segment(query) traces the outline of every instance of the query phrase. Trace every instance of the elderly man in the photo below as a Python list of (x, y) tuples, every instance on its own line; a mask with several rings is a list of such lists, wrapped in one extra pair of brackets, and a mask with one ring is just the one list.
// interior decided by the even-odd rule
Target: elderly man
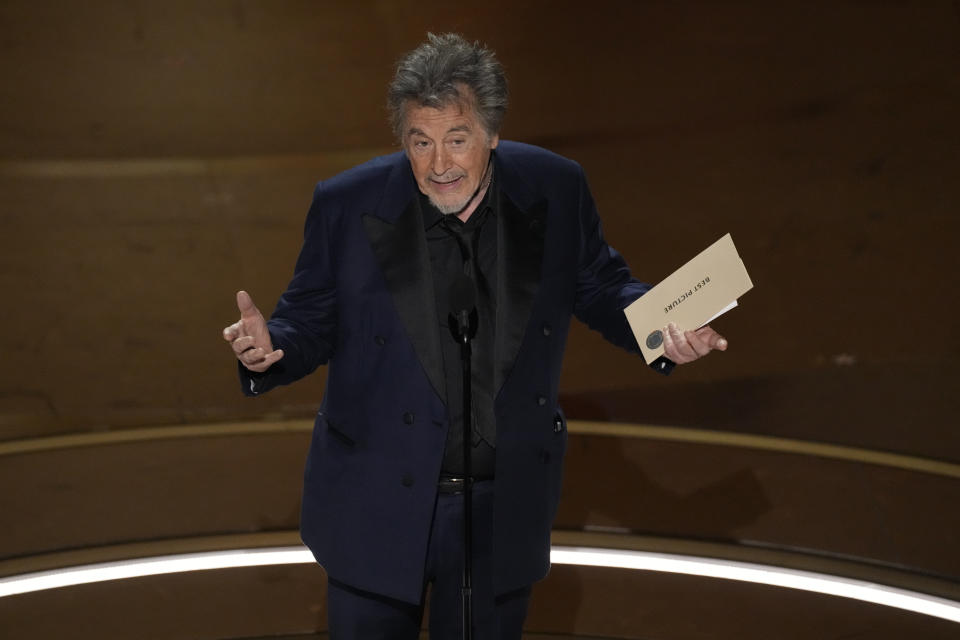
[[(455, 35), (432, 36), (400, 61), (389, 91), (389, 105), (402, 152), (371, 160), (317, 185), (293, 279), (267, 323), (245, 291), (236, 295), (241, 319), (223, 331), (238, 359), (243, 392), (253, 396), (304, 377), (321, 364), (329, 365), (327, 386), (317, 418), (306, 466), (301, 523), (302, 538), (328, 573), (329, 627), (334, 638), (417, 638), (429, 586), (431, 635), (435, 638), (459, 637), (462, 549), (464, 446), (468, 447), (473, 479), (473, 613), (477, 638), (519, 638), (532, 585), (549, 570), (550, 529), (558, 504), (567, 434), (565, 417), (557, 403), (559, 372), (571, 314), (618, 346), (638, 352), (622, 310), (649, 288), (632, 278), (622, 258), (606, 244), (582, 169), (575, 163), (538, 147), (498, 140), (507, 101), (506, 79), (492, 51)], [(451, 284), (465, 272), (475, 287), (478, 328), (473, 343), (471, 437), (464, 443), (460, 351), (448, 329)], [(653, 364), (660, 373), (727, 345), (708, 327), (689, 333), (669, 326), (664, 337), (667, 358)]]

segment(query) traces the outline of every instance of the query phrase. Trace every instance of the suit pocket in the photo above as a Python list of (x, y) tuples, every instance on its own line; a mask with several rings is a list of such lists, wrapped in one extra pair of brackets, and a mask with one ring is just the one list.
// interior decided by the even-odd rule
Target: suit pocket
[(318, 425), (323, 425), (328, 438), (328, 443), (332, 439), (334, 443), (348, 449), (353, 449), (356, 445), (356, 439), (351, 433), (346, 423), (339, 420), (334, 421), (326, 413), (319, 413), (316, 421)]
[(327, 421), (327, 428), (328, 434), (344, 446), (351, 449), (355, 447), (355, 440), (351, 437), (339, 427), (334, 425), (329, 421)]

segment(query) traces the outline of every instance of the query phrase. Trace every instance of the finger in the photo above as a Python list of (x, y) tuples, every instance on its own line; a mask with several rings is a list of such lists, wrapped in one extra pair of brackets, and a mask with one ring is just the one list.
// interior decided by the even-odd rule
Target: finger
[(688, 342), (684, 334), (676, 324), (671, 322), (667, 325), (668, 332), (676, 349), (684, 358), (684, 362), (689, 362), (698, 358), (698, 355)]
[(688, 343), (697, 355), (699, 357), (707, 355), (711, 350), (709, 343), (703, 339), (694, 331), (685, 331), (684, 335)]
[(234, 340), (231, 344), (233, 351), (238, 355), (250, 349), (255, 347), (255, 339), (251, 336), (243, 336)]
[(239, 322), (228, 326), (224, 328), (222, 334), (225, 340), (232, 342), (241, 336), (241, 326)]
[(252, 318), (260, 315), (260, 312), (253, 302), (251, 297), (245, 290), (239, 290), (236, 295), (237, 306), (241, 314), (241, 319), (248, 318)]
[(725, 351), (728, 345), (728, 341), (714, 330), (708, 325), (696, 330), (696, 334), (709, 345), (711, 349), (715, 349)]
[(275, 350), (258, 361), (251, 363), (243, 363), (247, 369), (256, 372), (264, 372), (275, 362), (283, 357), (283, 350)]
[(264, 357), (263, 364), (267, 367), (278, 361), (283, 358), (284, 354), (283, 349), (278, 349), (268, 354)]
[(676, 363), (680, 363), (681, 359), (671, 338), (667, 327), (663, 327), (661, 331), (663, 342), (664, 352), (667, 358), (668, 358)]
[(265, 357), (267, 352), (263, 348), (255, 347), (243, 351), (236, 356), (246, 365), (257, 364), (261, 362)]
[(681, 352), (674, 338), (669, 326), (662, 328), (664, 344), (664, 350), (667, 357), (674, 362), (678, 364), (689, 362), (692, 358)]

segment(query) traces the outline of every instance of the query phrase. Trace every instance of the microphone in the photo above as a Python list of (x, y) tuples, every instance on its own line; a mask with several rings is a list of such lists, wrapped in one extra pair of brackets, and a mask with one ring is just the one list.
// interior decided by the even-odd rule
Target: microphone
[(462, 635), (465, 640), (472, 640), (472, 572), (473, 568), (472, 511), (473, 480), (471, 466), (473, 424), (471, 424), (473, 402), (472, 398), (471, 339), (476, 334), (478, 323), (478, 315), (476, 307), (477, 297), (473, 281), (461, 271), (450, 287), (448, 300), (450, 305), (449, 326), (454, 340), (460, 344), (460, 350), (462, 370), (462, 439), (459, 446), (462, 450), (463, 474), (465, 478), (463, 496), (463, 539), (464, 559), (461, 588), (462, 620)]
[(459, 342), (473, 338), (477, 330), (476, 292), (473, 282), (469, 277), (461, 273), (452, 283), (449, 293), (450, 317), (450, 328), (454, 338)]

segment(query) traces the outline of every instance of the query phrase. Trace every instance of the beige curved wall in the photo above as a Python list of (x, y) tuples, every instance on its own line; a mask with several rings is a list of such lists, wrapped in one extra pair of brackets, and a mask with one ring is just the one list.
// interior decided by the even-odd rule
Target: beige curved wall
[[(730, 339), (731, 349), (663, 379), (578, 325), (573, 329), (564, 368), (562, 399), (571, 418), (674, 425), (828, 442), (959, 462), (960, 354), (955, 277), (960, 193), (960, 12), (954, 2), (635, 3), (491, 2), (466, 7), (448, 3), (238, 1), (64, 3), (11, 0), (0, 4), (0, 351), (0, 441), (176, 424), (310, 417), (320, 400), (325, 373), (256, 400), (242, 399), (220, 329), (234, 319), (233, 292), (246, 287), (267, 312), (285, 287), (298, 249), (302, 224), (315, 182), (393, 147), (382, 102), (393, 61), (430, 31), (461, 30), (497, 49), (511, 79), (512, 100), (503, 136), (544, 145), (584, 164), (610, 239), (641, 277), (656, 282), (720, 235), (731, 232), (757, 286), (716, 327)], [(644, 492), (645, 522), (623, 514), (568, 481), (561, 525), (624, 525), (656, 532), (733, 539), (749, 536), (905, 565), (956, 579), (959, 558), (945, 539), (955, 530), (948, 507), (959, 499), (956, 481), (900, 472), (878, 476), (870, 466), (789, 465), (740, 451), (730, 458), (663, 445), (584, 440), (573, 440), (570, 479), (611, 479), (596, 471), (618, 469)], [(299, 442), (289, 441), (269, 459), (294, 466), (270, 487), (250, 488), (250, 499), (285, 505), (261, 521), (241, 504), (223, 507), (224, 529), (294, 528)], [(0, 456), (0, 473), (11, 482), (27, 477), (54, 503), (76, 489), (95, 505), (94, 458), (77, 453), (56, 459), (55, 472), (86, 471), (61, 482), (23, 456)], [(34, 513), (30, 538), (11, 528), (0, 542), (0, 558), (117, 541), (92, 518), (73, 532), (44, 528)], [(204, 487), (202, 449), (194, 449), (175, 487)], [(720, 494), (725, 507), (712, 517), (685, 515), (678, 505)], [(218, 520), (198, 506), (196, 534), (216, 532)], [(126, 521), (137, 540), (150, 535), (144, 521)], [(155, 465), (176, 465), (179, 454), (173, 449), (154, 460)], [(229, 465), (234, 444), (226, 444), (213, 468)], [(854, 527), (843, 524), (853, 504), (864, 507)], [(5, 504), (45, 511), (10, 494)], [(176, 535), (191, 533), (188, 520), (178, 520)], [(817, 512), (817, 496), (837, 496)]]
[[(642, 412), (662, 421), (817, 436), (957, 458), (956, 441), (944, 427), (957, 410), (958, 350), (952, 279), (958, 196), (958, 15), (952, 3), (838, 3), (644, 4), (486, 3), (481, 11), (441, 3), (341, 3), (216, 1), (201, 3), (4, 3), (0, 89), (0, 253), (3, 257), (3, 347), (7, 363), (0, 373), (2, 437), (262, 415), (307, 415), (319, 400), (323, 376), (253, 403), (238, 398), (218, 329), (233, 318), (232, 291), (245, 286), (269, 309), (289, 277), (313, 183), (391, 145), (382, 99), (393, 60), (430, 30), (458, 29), (498, 50), (510, 75), (513, 103), (503, 135), (544, 144), (585, 164), (610, 237), (642, 278), (657, 281), (720, 234), (731, 231), (757, 285), (738, 310), (716, 324), (731, 340), (733, 350), (663, 381), (578, 328), (566, 359), (563, 392), (574, 397), (634, 388), (645, 400), (667, 394), (676, 401), (645, 403)], [(689, 389), (724, 390), (706, 402), (686, 401)], [(591, 412), (605, 418), (605, 399)]]

